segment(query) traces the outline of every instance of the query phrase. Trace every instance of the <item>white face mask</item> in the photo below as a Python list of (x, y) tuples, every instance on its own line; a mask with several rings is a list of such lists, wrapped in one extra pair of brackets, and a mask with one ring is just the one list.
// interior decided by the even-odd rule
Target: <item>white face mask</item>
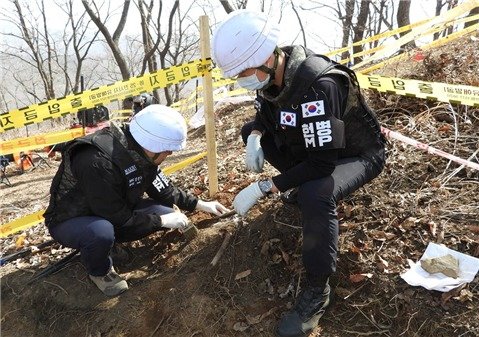
[(270, 79), (270, 74), (267, 74), (266, 80), (260, 81), (258, 78), (256, 74), (256, 70), (254, 73), (248, 76), (242, 77), (237, 78), (237, 81), (240, 86), (246, 89), (251, 90), (259, 90), (266, 86), (269, 83)]

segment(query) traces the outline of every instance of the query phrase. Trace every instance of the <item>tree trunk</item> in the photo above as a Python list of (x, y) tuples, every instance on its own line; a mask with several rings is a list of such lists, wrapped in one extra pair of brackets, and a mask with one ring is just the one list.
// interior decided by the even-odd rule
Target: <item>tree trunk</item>
[[(354, 0), (346, 0), (345, 3), (345, 13), (343, 17), (342, 15), (342, 34), (343, 32), (341, 47), (345, 47), (348, 46), (350, 37), (350, 33), (352, 28), (352, 19), (354, 14), (355, 2)], [(350, 57), (350, 50), (343, 52), (341, 56), (341, 59), (346, 59)]]
[[(410, 7), (412, 0), (410, 1), (399, 1), (399, 4), (396, 17), (398, 25), (398, 27), (401, 27), (406, 26), (410, 24)], [(410, 41), (410, 42), (400, 47), (407, 49), (412, 48), (416, 48), (416, 46), (415, 41)], [(408, 30), (400, 33), (400, 37), (402, 37), (412, 31)]]
[(228, 0), (220, 0), (220, 2), (224, 9), (228, 14), (234, 11), (234, 9), (231, 5)]
[[(122, 76), (123, 81), (124, 80), (131, 78), (129, 69), (122, 52), (118, 44), (121, 34), (124, 28), (129, 8), (130, 0), (125, 0), (123, 10), (121, 15), (120, 22), (112, 36), (109, 31), (100, 18), (99, 15), (95, 14), (91, 8), (87, 0), (82, 0), (82, 3), (91, 19), (95, 24), (99, 30), (103, 35), (106, 41), (112, 52), (114, 58), (118, 66)], [(92, 3), (95, 8), (98, 8), (93, 0)]]
[[(366, 28), (366, 24), (369, 14), (369, 6), (370, 0), (361, 0), (359, 12), (357, 19), (357, 24), (354, 28), (354, 32), (353, 43), (363, 40), (365, 28)], [(363, 48), (360, 46), (353, 46), (353, 54), (360, 52)], [(362, 62), (362, 57), (354, 58), (354, 63)]]

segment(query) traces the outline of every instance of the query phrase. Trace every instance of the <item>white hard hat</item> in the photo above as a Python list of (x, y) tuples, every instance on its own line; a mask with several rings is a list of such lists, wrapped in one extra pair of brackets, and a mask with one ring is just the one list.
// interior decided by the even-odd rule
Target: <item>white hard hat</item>
[(134, 139), (145, 149), (154, 153), (159, 153), (165, 151), (177, 151), (185, 148), (187, 131), (186, 123), (182, 115), (175, 109), (159, 104), (152, 104), (143, 109), (131, 119), (129, 129)]
[(234, 77), (246, 69), (258, 67), (265, 63), (276, 47), (279, 37), (279, 27), (263, 13), (246, 10), (238, 10), (229, 14), (226, 20), (219, 25), (214, 32), (212, 42), (212, 57), (214, 61), (223, 72), (225, 77)]

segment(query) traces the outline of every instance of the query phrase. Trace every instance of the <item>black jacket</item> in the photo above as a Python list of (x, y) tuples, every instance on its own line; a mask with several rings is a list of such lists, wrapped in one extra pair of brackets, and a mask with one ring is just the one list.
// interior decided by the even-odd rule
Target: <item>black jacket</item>
[(47, 226), (52, 226), (74, 217), (95, 215), (104, 218), (112, 223), (115, 228), (115, 232), (127, 237), (143, 237), (161, 228), (161, 220), (159, 215), (142, 213), (133, 211), (145, 193), (160, 204), (171, 207), (175, 203), (179, 208), (189, 211), (195, 210), (198, 199), (194, 196), (189, 194), (174, 186), (158, 167), (149, 162), (142, 149), (135, 141), (127, 129), (120, 129), (112, 125), (112, 127), (103, 129), (92, 134), (72, 141), (68, 145), (63, 153), (63, 160), (53, 180), (50, 191), (51, 195), (50, 203), (44, 215)]
[(284, 87), (279, 90), (274, 86), (258, 92), (256, 104), (257, 112), (253, 128), (273, 136), (277, 147), (291, 163), (291, 168), (272, 178), (278, 189), (282, 191), (301, 185), (305, 182), (327, 176), (333, 172), (339, 158), (361, 156), (383, 165), (382, 156), (378, 153), (384, 149), (385, 141), (374, 113), (366, 104), (361, 94), (354, 72), (320, 55), (315, 54), (301, 46), (283, 47), (287, 59), (284, 75)]

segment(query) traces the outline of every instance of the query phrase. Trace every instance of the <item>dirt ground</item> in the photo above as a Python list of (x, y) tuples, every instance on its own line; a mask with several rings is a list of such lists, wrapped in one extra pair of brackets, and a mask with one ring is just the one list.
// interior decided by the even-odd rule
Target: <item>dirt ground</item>
[[(301, 221), (298, 209), (275, 198), (260, 201), (244, 219), (234, 216), (217, 220), (197, 211), (189, 216), (199, 229), (199, 235), (189, 242), (176, 231), (159, 233), (123, 246), (128, 256), (115, 260), (116, 269), (129, 280), (130, 289), (119, 297), (107, 298), (90, 282), (82, 265), (76, 259), (56, 273), (28, 284), (30, 278), (69, 253), (69, 249), (56, 245), (1, 266), (1, 336), (53, 336), (117, 337), (163, 336), (202, 337), (225, 336), (273, 336), (276, 322), (293, 303), (305, 274), (301, 262)], [(479, 258), (479, 172), (466, 168), (455, 170), (460, 166), (441, 157), (430, 155), (392, 139), (388, 145), (388, 161), (384, 171), (377, 179), (339, 203), (340, 235), (338, 269), (331, 282), (335, 292), (334, 302), (311, 336), (341, 337), (346, 336), (395, 336), (400, 337), (433, 336), (479, 336), (479, 278), (455, 291), (443, 293), (409, 285), (399, 277), (409, 267), (408, 260), (418, 261), (429, 242), (443, 243), (449, 248)], [(381, 125), (460, 157), (478, 161), (479, 109), (365, 91), (369, 102), (377, 110)], [(217, 111), (217, 139), (219, 191), (216, 198), (229, 207), (236, 193), (253, 181), (277, 173), (269, 164), (260, 176), (244, 170), (244, 148), (239, 139), (240, 127), (255, 114), (250, 105), (231, 105)], [(477, 35), (427, 53), (425, 60), (418, 62), (411, 60), (388, 66), (384, 74), (479, 86), (479, 47)], [(8, 177), (13, 186), (1, 185), (0, 219), (4, 223), (45, 208), (48, 202), (48, 189), (59, 162), (48, 158), (49, 167), (44, 164), (22, 175), (9, 166)], [(176, 184), (204, 198), (208, 198), (207, 162), (202, 160), (170, 176)], [(42, 224), (0, 240), (2, 256), (27, 247), (36, 246), (51, 239)], [(176, 154), (164, 166), (205, 149), (204, 129), (189, 132), (189, 150)], [(224, 242), (225, 250), (214, 267), (211, 262)]]

